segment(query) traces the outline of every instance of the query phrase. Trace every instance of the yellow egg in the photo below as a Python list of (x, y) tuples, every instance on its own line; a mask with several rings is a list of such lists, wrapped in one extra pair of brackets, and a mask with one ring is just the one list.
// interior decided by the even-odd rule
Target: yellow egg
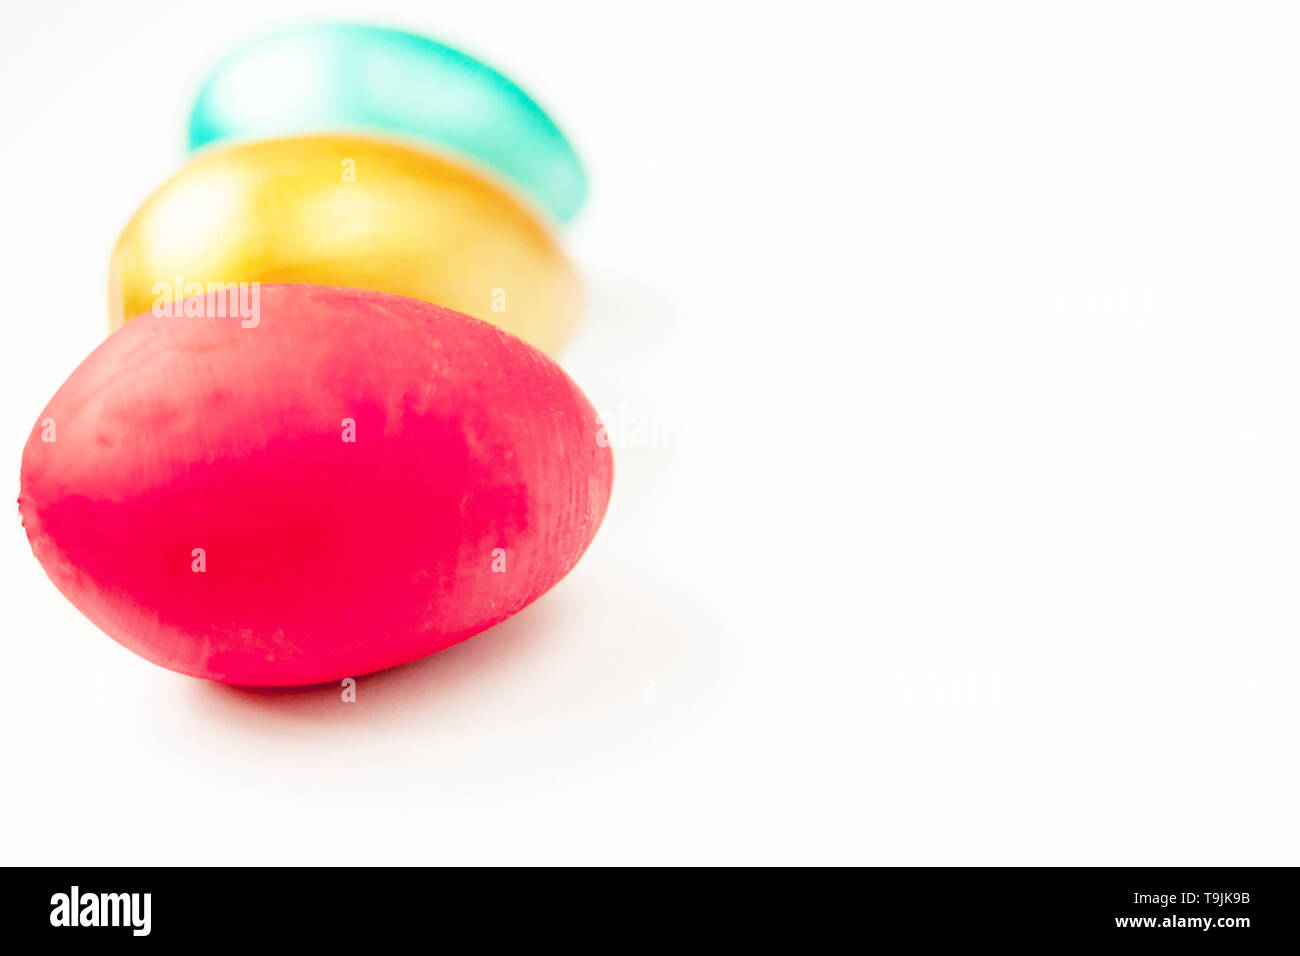
[(458, 161), (425, 149), (370, 136), (314, 135), (245, 143), (201, 152), (147, 200), (128, 223), (113, 249), (110, 279), (110, 331), (138, 315), (167, 309), (167, 304), (228, 283), (312, 283), (382, 291), (430, 301), (494, 323), (547, 352), (554, 352), (576, 323), (582, 293), (577, 275), (548, 225), (526, 202), (491, 178)]

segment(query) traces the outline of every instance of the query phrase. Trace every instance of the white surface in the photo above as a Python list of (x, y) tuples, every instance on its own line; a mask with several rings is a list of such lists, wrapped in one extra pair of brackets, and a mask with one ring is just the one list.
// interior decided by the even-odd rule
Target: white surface
[(236, 691), (174, 675), (136, 658), (89, 625), (44, 578), (12, 508), (0, 544), (1, 860), (14, 863), (725, 862), (1244, 864), (1297, 863), (1297, 634), (1300, 623), (1300, 373), (1300, 20), (1288, 3), (985, 3), (797, 4), (779, 18), (748, 5), (664, 4), (632, 15), (595, 3), (40, 3), (0, 6), (0, 194), (4, 303), (0, 471), (16, 499), (20, 450), (45, 401), (104, 333), (107, 250), (133, 208), (180, 163), (187, 110), (201, 74), (222, 50), (269, 24), (345, 15), (418, 28), (473, 50), (518, 78), (559, 118), (588, 160), (594, 189), (569, 242), (592, 289), (586, 327), (562, 361), (609, 419), (673, 426), (616, 451), (615, 494), (605, 527), (573, 575), (519, 617), (442, 655), (360, 682), (354, 706), (330, 690), (274, 695)]

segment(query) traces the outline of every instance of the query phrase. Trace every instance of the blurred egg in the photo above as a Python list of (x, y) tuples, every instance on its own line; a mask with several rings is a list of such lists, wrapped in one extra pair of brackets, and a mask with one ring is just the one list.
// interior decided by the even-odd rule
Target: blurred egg
[(370, 131), (412, 139), (455, 152), (491, 169), (560, 221), (568, 221), (582, 204), (587, 182), (575, 151), (546, 113), (512, 81), (480, 61), (426, 37), (390, 29), (360, 25), (310, 25), (257, 37), (234, 51), (207, 76), (192, 112), (189, 137), (191, 150), (226, 140), (244, 140), (310, 132)]
[(613, 461), (591, 404), (565, 373), (545, 355), (486, 323), (431, 304), (386, 294), (307, 285), (263, 286), (244, 319), (217, 292), (187, 304), (184, 318), (140, 317), (106, 339), (65, 381), (42, 413), (22, 455), (19, 511), (34, 553), (59, 590), (98, 627), (132, 651), (171, 670), (224, 683), (288, 686), (339, 680), (409, 661), (468, 638), (528, 605), (563, 577), (588, 547), (606, 511)]
[(433, 302), (493, 323), (548, 352), (554, 352), (577, 322), (581, 297), (579, 279), (548, 224), (511, 192), (465, 164), (427, 149), (360, 135), (313, 135), (232, 145), (202, 152), (146, 200), (127, 225), (113, 248), (110, 273), (110, 328), (228, 282), (313, 283), (389, 292)]

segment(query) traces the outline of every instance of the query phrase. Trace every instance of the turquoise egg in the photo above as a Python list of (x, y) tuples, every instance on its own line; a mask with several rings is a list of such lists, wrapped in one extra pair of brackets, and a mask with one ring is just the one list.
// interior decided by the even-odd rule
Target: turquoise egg
[(260, 139), (312, 132), (373, 132), (417, 141), (479, 163), (561, 221), (572, 219), (586, 195), (586, 177), (575, 151), (553, 121), (523, 90), (502, 74), (466, 54), (422, 36), (381, 27), (341, 24), (304, 26), (255, 38), (225, 58), (205, 80), (191, 115), (189, 135), (190, 150), (229, 140)]

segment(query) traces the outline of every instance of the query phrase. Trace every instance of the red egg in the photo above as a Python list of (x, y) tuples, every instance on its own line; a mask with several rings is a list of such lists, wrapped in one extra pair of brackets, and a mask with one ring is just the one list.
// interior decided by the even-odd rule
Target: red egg
[(592, 405), (567, 375), (542, 353), (490, 324), (434, 305), (389, 294), (310, 285), (262, 285), (258, 310), (226, 308), (219, 291), (173, 317), (144, 316), (117, 330), (76, 369), (45, 408), (23, 452), (19, 508), (33, 551), (58, 589), (98, 627), (140, 656), (182, 673), (236, 685), (298, 685), (337, 680), (407, 662), (466, 639), (525, 607), (561, 579), (587, 549), (607, 508), (613, 461)]

